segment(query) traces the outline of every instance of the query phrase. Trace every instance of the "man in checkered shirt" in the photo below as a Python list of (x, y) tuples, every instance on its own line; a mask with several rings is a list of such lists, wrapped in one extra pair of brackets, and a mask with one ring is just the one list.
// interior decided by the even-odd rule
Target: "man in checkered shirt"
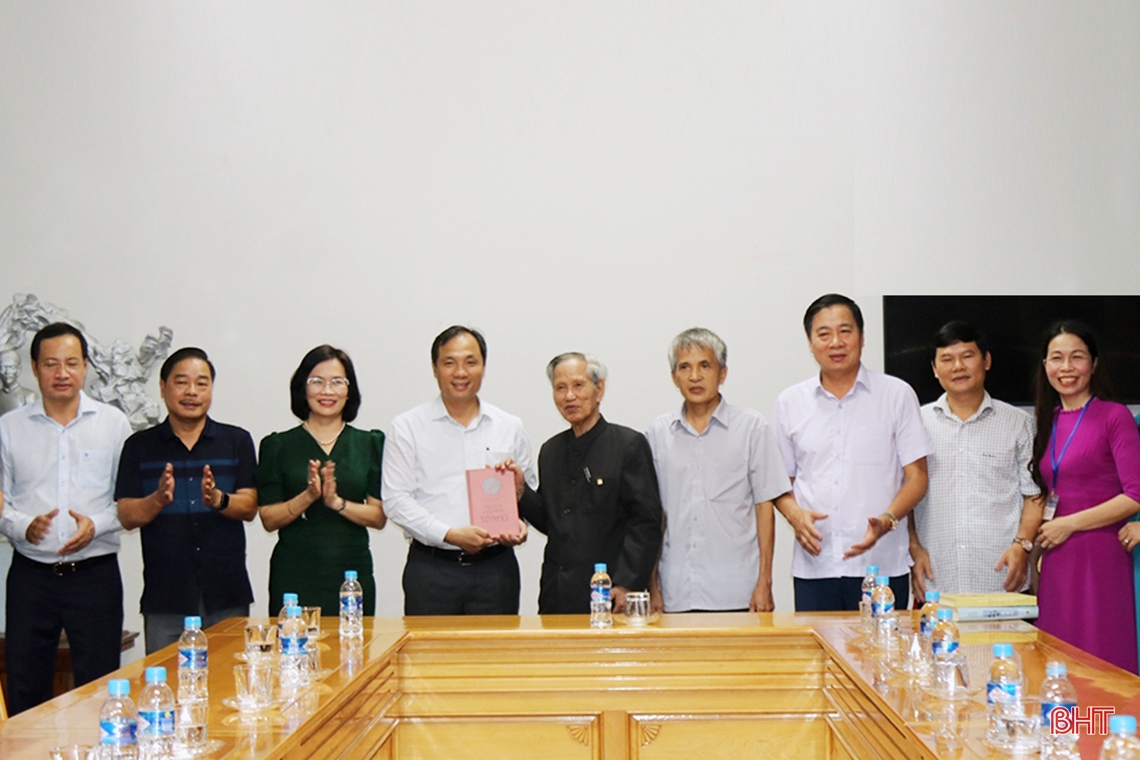
[(1032, 453), (1034, 430), (1031, 416), (1006, 403), (991, 398), (983, 385), (992, 361), (985, 338), (975, 326), (957, 320), (944, 325), (932, 339), (932, 368), (945, 392), (939, 399), (921, 408), (922, 421), (935, 452), (928, 459), (929, 489), (916, 507), (910, 522), (910, 551), (914, 562), (911, 575), (914, 594), (920, 602), (928, 589), (945, 593), (982, 593), (1023, 590), (1027, 583), (1029, 554), (1042, 517), (1042, 506), (1028, 468)]

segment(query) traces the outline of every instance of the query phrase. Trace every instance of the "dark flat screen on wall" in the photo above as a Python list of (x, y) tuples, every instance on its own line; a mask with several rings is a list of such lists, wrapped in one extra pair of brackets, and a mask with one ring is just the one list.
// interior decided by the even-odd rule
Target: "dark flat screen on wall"
[(883, 297), (885, 371), (910, 383), (924, 404), (936, 399), (943, 391), (933, 374), (930, 362), (930, 339), (945, 323), (955, 318), (976, 324), (988, 338), (994, 365), (987, 377), (987, 388), (993, 397), (1021, 406), (1033, 406), (1033, 379), (1040, 359), (1045, 332), (1051, 323), (1062, 318), (1077, 318), (1089, 324), (1099, 341), (1100, 361), (1106, 362), (1115, 391), (1122, 403), (1140, 404), (1140, 296), (937, 296), (889, 295)]

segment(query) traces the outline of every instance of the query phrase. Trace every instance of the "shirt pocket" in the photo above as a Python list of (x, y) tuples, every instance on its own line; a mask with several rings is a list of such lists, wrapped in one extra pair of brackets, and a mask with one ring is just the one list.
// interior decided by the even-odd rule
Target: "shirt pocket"
[(879, 423), (864, 423), (851, 428), (849, 436), (849, 448), (851, 452), (853, 462), (857, 465), (872, 466), (883, 466), (896, 464), (893, 440), (893, 431), (889, 426)]
[(109, 487), (111, 480), (111, 470), (113, 458), (112, 452), (108, 450), (80, 450), (79, 455), (79, 460), (76, 477), (78, 485), (83, 488), (96, 489)]
[(747, 464), (741, 461), (728, 464), (718, 464), (713, 471), (714, 476), (707, 486), (706, 495), (710, 501), (725, 504), (737, 505), (751, 502), (751, 489), (748, 476)]
[(609, 477), (604, 474), (600, 475), (593, 473), (591, 477), (584, 482), (588, 495), (588, 508), (592, 510), (608, 509), (617, 502), (617, 494), (620, 487), (619, 477)]
[(1006, 451), (976, 451), (969, 454), (968, 459), (971, 473), (976, 479), (974, 486), (979, 493), (985, 494), (991, 498), (1002, 498), (1019, 488), (1020, 483), (1016, 456), (1013, 450)]

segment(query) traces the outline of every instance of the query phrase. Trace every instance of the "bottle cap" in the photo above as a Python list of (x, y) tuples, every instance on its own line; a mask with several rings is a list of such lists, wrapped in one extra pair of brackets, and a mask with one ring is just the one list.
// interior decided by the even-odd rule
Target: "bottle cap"
[(876, 577), (876, 585), (889, 585), (889, 577), (884, 575), (880, 575)]
[(294, 605), (286, 607), (285, 614), (286, 612), (286, 617), (292, 618), (295, 617), (300, 617), (301, 613), (301, 607)]
[(1067, 667), (1064, 662), (1056, 661), (1049, 661), (1046, 666), (1046, 675), (1050, 677), (1060, 677), (1067, 676)]
[(607, 573), (607, 567), (606, 563), (596, 563), (594, 567), (594, 573)]
[(130, 684), (129, 680), (123, 679), (113, 679), (108, 682), (108, 693), (113, 696), (127, 696), (130, 692)]
[(295, 606), (298, 602), (298, 595), (295, 593), (288, 592), (283, 594), (283, 607)]
[(345, 570), (344, 576), (346, 580), (356, 580), (358, 577), (358, 572), (355, 570)]
[(1135, 717), (1130, 715), (1112, 715), (1109, 720), (1109, 734), (1116, 734), (1122, 733), (1124, 734), (1135, 735), (1137, 726)]
[(995, 657), (1012, 657), (1013, 653), (1013, 646), (1009, 643), (999, 643), (993, 645), (993, 653)]
[(193, 628), (196, 629), (201, 628), (201, 618), (198, 616), (187, 616), (184, 622), (185, 628), (189, 629)]
[(868, 565), (866, 568), (866, 575), (877, 576), (878, 572), (879, 569), (877, 565)]
[(938, 621), (947, 620), (953, 621), (953, 610), (946, 608), (942, 608), (937, 611), (936, 615)]
[(161, 666), (147, 667), (145, 673), (145, 679), (147, 683), (164, 682), (167, 680), (166, 668)]
[(925, 591), (925, 601), (930, 602), (940, 602), (940, 592), (936, 591)]

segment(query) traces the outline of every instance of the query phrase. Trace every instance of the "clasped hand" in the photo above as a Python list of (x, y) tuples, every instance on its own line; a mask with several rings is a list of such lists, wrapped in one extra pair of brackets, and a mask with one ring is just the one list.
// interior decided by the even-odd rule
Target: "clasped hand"
[(341, 500), (337, 493), (337, 487), (335, 473), (335, 463), (331, 460), (326, 461), (323, 466), (316, 460), (309, 460), (306, 494), (311, 502), (322, 501), (326, 507), (339, 511), (342, 507)]
[[(58, 554), (62, 556), (74, 553), (86, 547), (96, 535), (93, 522), (88, 516), (69, 510), (69, 514), (74, 518), (77, 524), (77, 532), (59, 549)], [(38, 545), (47, 534), (53, 520), (60, 513), (57, 507), (50, 512), (36, 516), (26, 529), (25, 536), (30, 543)]]

